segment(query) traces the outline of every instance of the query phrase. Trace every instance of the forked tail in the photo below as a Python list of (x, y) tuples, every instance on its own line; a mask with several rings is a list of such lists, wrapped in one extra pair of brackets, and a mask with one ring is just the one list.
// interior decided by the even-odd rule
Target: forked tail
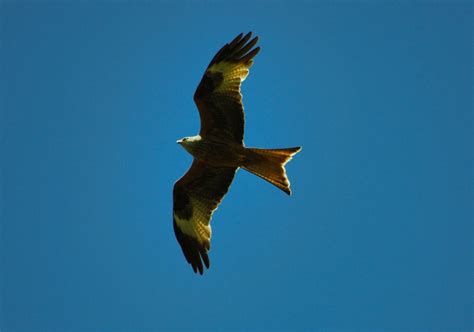
[(277, 187), (289, 195), (291, 195), (290, 184), (286, 174), (285, 164), (289, 162), (295, 154), (301, 150), (301, 147), (293, 147), (295, 148), (275, 149), (268, 149), (246, 148), (245, 151), (245, 156), (241, 167), (254, 174), (264, 179)]

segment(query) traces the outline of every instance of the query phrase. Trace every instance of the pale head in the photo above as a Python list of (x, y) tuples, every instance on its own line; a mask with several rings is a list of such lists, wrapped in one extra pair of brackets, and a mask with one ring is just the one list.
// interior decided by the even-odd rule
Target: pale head
[(177, 141), (176, 143), (180, 144), (183, 148), (191, 154), (193, 155), (193, 151), (194, 151), (196, 146), (198, 145), (201, 140), (201, 136), (197, 135), (198, 136), (186, 137), (185, 137)]

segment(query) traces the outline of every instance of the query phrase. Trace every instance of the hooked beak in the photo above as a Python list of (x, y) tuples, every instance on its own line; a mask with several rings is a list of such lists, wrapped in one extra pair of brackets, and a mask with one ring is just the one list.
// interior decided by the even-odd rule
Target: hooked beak
[(183, 141), (184, 140), (180, 139), (176, 141), (177, 144), (181, 144)]

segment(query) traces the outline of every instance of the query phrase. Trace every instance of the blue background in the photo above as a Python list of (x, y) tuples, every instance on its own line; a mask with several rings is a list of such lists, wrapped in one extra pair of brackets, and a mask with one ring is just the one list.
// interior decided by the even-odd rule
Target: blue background
[[(58, 330), (219, 329), (430, 330), (472, 330), (472, 251), (473, 218), (472, 3), (398, 2), (379, 4), (372, 2), (273, 2), (245, 3), (197, 2), (102, 3), (82, 2), (34, 3), (3, 1), (0, 8), (1, 30), (1, 326), (2, 331)], [(247, 124), (245, 137), (247, 146), (284, 147), (303, 145), (303, 151), (287, 166), (294, 193), (290, 198), (262, 180), (241, 170), (224, 202), (214, 216), (210, 270), (202, 277), (194, 274), (185, 261), (172, 230), (172, 184), (189, 168), (192, 158), (174, 141), (198, 133), (199, 117), (191, 96), (214, 52), (239, 33), (251, 30), (259, 34), (262, 49), (243, 88)]]

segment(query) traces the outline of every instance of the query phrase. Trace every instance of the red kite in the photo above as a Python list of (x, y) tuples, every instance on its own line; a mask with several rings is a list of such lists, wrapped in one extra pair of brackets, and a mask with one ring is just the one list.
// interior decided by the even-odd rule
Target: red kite
[(175, 234), (186, 259), (195, 272), (203, 273), (203, 265), (208, 268), (210, 264), (208, 253), (210, 249), (211, 229), (210, 222), (214, 212), (227, 192), (238, 169), (242, 168), (264, 179), (290, 195), (290, 185), (284, 165), (302, 148), (298, 147), (282, 149), (261, 149), (245, 147), (243, 140), (244, 128), (244, 111), (241, 92), (241, 84), (247, 76), (260, 47), (254, 48), (258, 40), (258, 36), (249, 41), (251, 32), (244, 36), (241, 34), (220, 49), (209, 64), (194, 95), (194, 99), (200, 114), (201, 126), (199, 136), (187, 137), (177, 141), (181, 145), (194, 157), (192, 165), (185, 175), (175, 183), (173, 193), (173, 221)]

